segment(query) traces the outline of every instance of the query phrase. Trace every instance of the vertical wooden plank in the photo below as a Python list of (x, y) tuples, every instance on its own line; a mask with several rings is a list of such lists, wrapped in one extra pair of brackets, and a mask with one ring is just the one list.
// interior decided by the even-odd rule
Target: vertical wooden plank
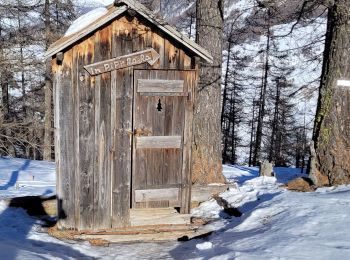
[[(142, 23), (142, 20), (140, 20), (136, 17), (134, 17), (131, 23), (132, 27), (132, 37), (133, 41), (132, 42), (133, 44), (132, 49), (133, 47), (133, 52), (136, 52), (144, 50), (152, 46), (152, 33), (151, 28), (150, 28)], [(134, 66), (134, 69), (146, 68), (150, 68), (148, 62), (137, 66)]]
[[(95, 155), (94, 180), (94, 200), (93, 207), (94, 217), (93, 221), (94, 229), (102, 229), (111, 227), (111, 174), (110, 167), (111, 127), (111, 73), (109, 72), (96, 76), (95, 87)], [(94, 63), (111, 58), (111, 25), (110, 25), (95, 33)]]
[(165, 60), (165, 40), (163, 36), (157, 30), (153, 29), (152, 34), (152, 42), (151, 44), (153, 49), (155, 49), (160, 56), (159, 60), (153, 65), (153, 68), (156, 69), (162, 69), (164, 68)]
[[(156, 136), (164, 136), (165, 132), (165, 99), (167, 99), (163, 96), (156, 97), (146, 97), (141, 98), (146, 99), (145, 102), (148, 102), (147, 119), (148, 117), (147, 128), (153, 130), (149, 135)], [(147, 154), (146, 158), (147, 162), (152, 167), (147, 167), (147, 185), (158, 186), (163, 184), (163, 173), (164, 153), (164, 149), (151, 149)], [(151, 70), (150, 73), (150, 78), (159, 79), (167, 79), (167, 71), (159, 70)], [(159, 101), (162, 108), (159, 112), (157, 108)]]
[(75, 187), (74, 164), (74, 148), (73, 141), (74, 137), (73, 124), (73, 105), (72, 66), (72, 50), (68, 50), (64, 55), (63, 63), (57, 75), (55, 100), (56, 105), (55, 112), (57, 132), (57, 139), (58, 151), (57, 156), (59, 168), (58, 187), (57, 192), (59, 212), (59, 228), (68, 229), (72, 229), (76, 227), (75, 222), (75, 211), (74, 207)]
[[(134, 83), (134, 129), (144, 129), (147, 125), (148, 107), (148, 103), (143, 101), (137, 92), (137, 80), (140, 79), (149, 77), (149, 73), (146, 71), (140, 71), (135, 69), (146, 69), (150, 67), (149, 63), (145, 63), (134, 67)], [(148, 171), (146, 155), (148, 152), (144, 150), (136, 150), (136, 140), (134, 140), (133, 145), (133, 162), (135, 169), (137, 173), (132, 178), (133, 182), (132, 187), (132, 197), (134, 198), (136, 189), (147, 185), (147, 181)], [(152, 45), (152, 33), (149, 27), (146, 26), (142, 23), (143, 22), (134, 17), (133, 24), (134, 27), (132, 36), (134, 40), (133, 43), (133, 51), (139, 51), (147, 48)], [(146, 202), (137, 203), (137, 207), (146, 207)], [(133, 201), (133, 207), (135, 207), (135, 203)], [(152, 129), (147, 129), (146, 132), (151, 130)]]
[(78, 55), (78, 71), (79, 105), (79, 170), (78, 174), (80, 179), (79, 182), (80, 186), (79, 193), (79, 212), (80, 218), (79, 225), (79, 229), (93, 229), (93, 205), (94, 183), (93, 179), (94, 175), (94, 167), (95, 129), (94, 125), (95, 119), (95, 89), (94, 91), (95, 80), (92, 76), (91, 78), (82, 66), (93, 63), (94, 45), (94, 35), (79, 44)]
[[(165, 116), (165, 126), (166, 130), (165, 135), (176, 136), (183, 136), (184, 132), (184, 105), (184, 101), (185, 97), (178, 96), (180, 97), (166, 97)], [(168, 185), (177, 184), (181, 183), (181, 173), (182, 171), (180, 165), (182, 165), (182, 151), (177, 149), (166, 149), (162, 152), (164, 153), (163, 172), (163, 180), (164, 184)], [(182, 79), (180, 74), (174, 71), (168, 71), (167, 76), (168, 80)], [(187, 90), (185, 84), (184, 89), (185, 93)]]
[[(112, 227), (124, 227), (130, 225), (130, 198), (131, 166), (131, 146), (132, 136), (128, 134), (132, 129), (132, 110), (133, 82), (133, 67), (118, 70), (113, 76), (116, 80), (112, 96), (115, 96), (115, 107), (111, 108), (115, 117), (115, 121), (112, 130), (115, 134), (113, 142), (114, 149), (113, 168), (112, 176), (113, 181), (112, 186)], [(132, 52), (132, 26), (124, 17), (113, 23), (112, 56), (114, 57), (128, 54)]]
[[(133, 143), (133, 152), (132, 185), (132, 208), (139, 207), (146, 207), (146, 203), (135, 203), (134, 197), (136, 189), (143, 188), (147, 187), (147, 164), (146, 155), (148, 151), (147, 149), (137, 150), (136, 147), (136, 141), (134, 138)], [(151, 129), (144, 129), (147, 125), (147, 118), (148, 102), (141, 102), (139, 93), (137, 93), (137, 85), (138, 79), (145, 79), (149, 78), (149, 72), (141, 70), (136, 70), (134, 74), (134, 108), (133, 123), (134, 129), (143, 129), (147, 131), (151, 131)]]
[(180, 49), (173, 45), (169, 40), (165, 39), (164, 56), (164, 68), (167, 69), (181, 69), (180, 66)]
[(189, 70), (190, 70), (192, 65), (191, 63), (192, 61), (191, 62), (191, 57), (186, 54), (184, 50), (181, 49), (180, 52), (180, 69)]
[(193, 125), (193, 103), (196, 84), (196, 72), (192, 71), (184, 71), (182, 72), (177, 72), (184, 76), (186, 88), (187, 88), (189, 93), (189, 97), (186, 103), (185, 108), (185, 116), (184, 123), (185, 121), (184, 129), (183, 154), (182, 173), (182, 177), (181, 202), (181, 206), (180, 213), (187, 214), (185, 213), (190, 213), (191, 197), (191, 176), (192, 166), (191, 162), (192, 150), (191, 151), (193, 133), (192, 129)]
[(74, 106), (73, 111), (73, 123), (74, 137), (73, 141), (74, 147), (74, 173), (76, 182), (75, 189), (75, 196), (74, 200), (75, 208), (75, 224), (77, 229), (80, 221), (80, 198), (79, 194), (80, 188), (79, 161), (80, 163), (79, 154), (79, 123), (80, 111), (79, 106), (80, 102), (79, 93), (79, 70), (78, 66), (79, 52), (79, 47), (74, 45), (73, 50), (73, 71), (72, 75), (73, 93), (73, 102)]
[(60, 98), (61, 84), (60, 86), (61, 79), (60, 81), (62, 70), (62, 66), (58, 66), (55, 59), (52, 60), (53, 84), (53, 92), (54, 114), (54, 120), (55, 148), (54, 146), (55, 154), (55, 158), (56, 180), (57, 202), (58, 222), (58, 228), (61, 229), (63, 228), (63, 224), (61, 220), (62, 202), (60, 198), (62, 193), (60, 175), (61, 175), (60, 160), (60, 152), (61, 154), (60, 145), (60, 124), (59, 126), (60, 118), (60, 101), (59, 103)]

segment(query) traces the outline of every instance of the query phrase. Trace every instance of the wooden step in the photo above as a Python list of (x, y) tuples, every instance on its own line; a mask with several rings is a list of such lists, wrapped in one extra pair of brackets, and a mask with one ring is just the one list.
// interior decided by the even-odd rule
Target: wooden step
[(186, 225), (190, 225), (190, 218), (191, 218), (190, 214), (180, 214), (173, 208), (150, 208), (146, 209), (130, 209), (130, 220), (131, 226), (135, 226), (156, 225), (164, 225), (162, 224), (171, 225), (180, 225), (178, 224)]
[(177, 241), (187, 241), (196, 238), (202, 237), (210, 234), (213, 231), (206, 229), (196, 229), (192, 230), (190, 229), (188, 230), (180, 230), (165, 232), (159, 232), (144, 234), (132, 234), (126, 235), (128, 234), (120, 235), (90, 235), (84, 234), (76, 236), (75, 235), (75, 239), (79, 239), (86, 240), (93, 242), (97, 240), (98, 241), (105, 241), (101, 244), (118, 243), (125, 243), (148, 242), (154, 242)]

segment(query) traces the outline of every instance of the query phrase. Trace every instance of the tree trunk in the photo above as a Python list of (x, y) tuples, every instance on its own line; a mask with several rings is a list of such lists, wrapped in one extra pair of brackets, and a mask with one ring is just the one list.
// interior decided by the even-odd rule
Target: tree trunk
[[(258, 120), (255, 143), (253, 158), (252, 165), (256, 166), (260, 163), (261, 157), (261, 147), (262, 143), (263, 127), (265, 114), (265, 110), (266, 94), (268, 81), (269, 65), (270, 43), (271, 33), (270, 29), (270, 25), (268, 23), (267, 36), (266, 53), (265, 60), (264, 73), (261, 90), (260, 97)], [(268, 19), (270, 19), (269, 9), (268, 11)]]
[(200, 63), (200, 80), (196, 95), (194, 118), (193, 170), (192, 179), (193, 183), (201, 183), (224, 182), (225, 180), (222, 174), (221, 132), (220, 116), (221, 112), (221, 79), (222, 57), (223, 25), (223, 1), (219, 0), (197, 0), (197, 26), (196, 39), (198, 44), (205, 47), (212, 55), (214, 59), (214, 64)]
[(278, 130), (279, 118), (279, 114), (280, 94), (280, 83), (278, 78), (276, 81), (276, 89), (275, 104), (273, 121), (272, 125), (272, 129), (270, 145), (269, 158), (269, 162), (276, 162), (276, 156), (277, 152), (276, 151), (276, 135)]
[(350, 81), (350, 0), (335, 0), (333, 6), (329, 8), (327, 30), (323, 66), (317, 111), (316, 115), (313, 139), (314, 143), (315, 154), (311, 163), (311, 177), (317, 186), (345, 184), (350, 182), (350, 87), (337, 86), (338, 79), (346, 79)]
[[(46, 64), (45, 79), (45, 115), (44, 138), (44, 143), (43, 160), (52, 160), (52, 91), (51, 68), (51, 62), (47, 60)], [(45, 8), (44, 12), (45, 22), (45, 33), (46, 49), (48, 48), (51, 41), (50, 32), (50, 4), (49, 0), (45, 0)]]

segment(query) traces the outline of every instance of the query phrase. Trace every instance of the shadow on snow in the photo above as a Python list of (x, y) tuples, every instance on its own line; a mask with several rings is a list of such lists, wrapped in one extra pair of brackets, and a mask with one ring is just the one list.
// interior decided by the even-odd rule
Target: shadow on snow
[[(205, 238), (197, 239), (186, 242), (181, 244), (180, 245), (168, 253), (175, 259), (185, 259), (199, 257), (203, 259), (209, 259), (213, 257), (218, 257), (225, 254), (232, 252), (232, 249), (222, 246), (218, 242), (215, 246), (215, 250), (206, 250), (202, 251), (197, 249), (196, 246), (199, 243), (205, 242), (209, 239), (215, 243), (216, 240), (225, 241), (230, 241), (233, 237), (237, 239), (242, 239), (246, 237), (252, 236), (256, 232), (260, 233), (264, 230), (259, 229), (258, 231), (236, 231), (231, 229), (233, 229), (242, 223), (248, 218), (250, 217), (255, 208), (256, 208), (261, 204), (271, 200), (275, 197), (282, 193), (280, 192), (274, 192), (276, 193), (263, 194), (257, 197), (257, 201), (248, 202), (238, 209), (243, 213), (241, 217), (233, 217), (228, 219), (224, 227), (214, 232), (209, 236)], [(220, 216), (224, 218), (228, 217), (227, 213), (221, 212)], [(263, 228), (267, 229), (270, 227), (267, 225)]]
[[(0, 240), (1, 258), (10, 260), (20, 258), (23, 254), (32, 256), (39, 259), (45, 258), (48, 256), (63, 259), (91, 259), (91, 257), (85, 255), (79, 251), (63, 244), (39, 240), (36, 240), (28, 238), (32, 229), (43, 227), (49, 227), (55, 225), (55, 218), (50, 217), (46, 212), (43, 206), (43, 201), (54, 199), (57, 197), (53, 196), (48, 198), (35, 196), (36, 197), (29, 197), (15, 198), (10, 201), (9, 206), (0, 215)], [(40, 219), (36, 217), (33, 216), (40, 216)], [(27, 214), (22, 211), (25, 210)]]

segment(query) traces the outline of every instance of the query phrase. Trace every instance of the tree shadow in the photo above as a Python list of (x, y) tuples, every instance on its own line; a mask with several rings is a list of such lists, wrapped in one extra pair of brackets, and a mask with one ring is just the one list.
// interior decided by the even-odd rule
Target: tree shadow
[(18, 179), (19, 173), (20, 171), (24, 171), (25, 170), (29, 167), (31, 160), (25, 160), (22, 166), (18, 169), (12, 172), (11, 175), (10, 180), (4, 185), (0, 186), (0, 190), (6, 190), (10, 188), (11, 187), (15, 186), (16, 183)]
[[(304, 173), (301, 172), (301, 168), (279, 167), (274, 167), (274, 172), (278, 183), (282, 183), (285, 184), (294, 179), (300, 177), (307, 177), (308, 175)], [(259, 168), (246, 167), (244, 166), (233, 165), (230, 167), (235, 168), (246, 172), (249, 174), (245, 175), (235, 176), (231, 178), (227, 178), (231, 181), (234, 181), (240, 185), (259, 176)]]
[[(228, 216), (225, 212), (221, 212), (219, 215), (227, 221), (225, 225), (221, 229), (217, 230), (212, 233), (208, 237), (196, 239), (181, 243), (181, 244), (169, 252), (172, 258), (177, 259), (183, 259), (196, 258), (201, 257), (201, 259), (210, 259), (214, 257), (219, 259), (220, 255), (224, 255), (231, 252), (232, 254), (232, 249), (221, 244), (218, 242), (223, 241), (238, 240), (254, 235), (254, 232), (263, 232), (262, 228), (257, 231), (238, 231), (232, 230), (236, 227), (242, 223), (251, 216), (253, 212), (259, 205), (263, 203), (271, 200), (275, 197), (282, 193), (281, 191), (273, 193), (265, 194), (258, 196), (256, 201), (248, 202), (238, 209), (243, 213), (241, 217), (234, 217), (228, 218)], [(199, 243), (203, 243), (209, 240), (214, 242), (217, 241), (214, 248), (202, 251), (197, 249), (196, 246)], [(264, 228), (265, 230), (271, 227), (269, 225), (265, 225)]]
[(259, 168), (254, 168), (242, 166), (235, 165), (231, 165), (230, 167), (238, 169), (244, 171), (248, 173), (248, 175), (242, 175), (236, 176), (229, 178), (227, 178), (228, 180), (233, 181), (239, 184), (243, 184), (245, 182), (255, 178), (259, 176)]
[[(39, 233), (37, 230), (34, 234), (30, 231), (34, 229), (40, 229), (44, 227), (50, 227), (55, 225), (57, 218), (48, 215), (43, 205), (45, 201), (56, 199), (56, 196), (47, 197), (33, 196), (28, 197), (23, 197), (15, 198), (10, 201), (9, 205), (0, 215), (0, 237), (1, 259), (13, 259), (20, 258), (23, 253), (32, 255), (38, 258), (54, 257), (60, 259), (90, 259), (92, 258), (71, 247), (64, 244), (28, 238), (30, 236), (36, 237)], [(54, 240), (51, 236), (48, 240)]]

